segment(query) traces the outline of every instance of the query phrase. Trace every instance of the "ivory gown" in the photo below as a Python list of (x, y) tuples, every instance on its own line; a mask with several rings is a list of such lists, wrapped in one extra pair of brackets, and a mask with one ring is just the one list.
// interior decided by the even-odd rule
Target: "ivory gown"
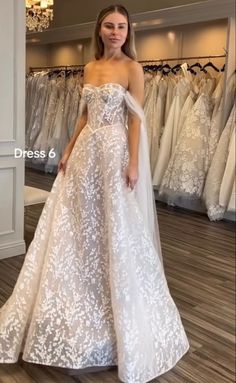
[(91, 366), (105, 366), (118, 365), (118, 376), (124, 383), (144, 383), (172, 368), (190, 347), (176, 306), (170, 295), (161, 261), (154, 246), (134, 190), (130, 191), (126, 185), (124, 174), (128, 161), (128, 145), (126, 121), (128, 107), (140, 115), (141, 109), (126, 89), (119, 84), (108, 83), (98, 87), (87, 84), (83, 87), (82, 102), (88, 109), (88, 122), (78, 137), (68, 161), (65, 176), (59, 171), (44, 207), (13, 293), (0, 312), (0, 363), (15, 363), (22, 349), (24, 361), (54, 366), (81, 369)]

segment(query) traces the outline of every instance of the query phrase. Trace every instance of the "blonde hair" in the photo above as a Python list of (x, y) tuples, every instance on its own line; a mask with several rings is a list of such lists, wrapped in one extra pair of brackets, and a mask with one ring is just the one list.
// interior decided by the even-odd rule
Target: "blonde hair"
[(135, 61), (136, 57), (136, 54), (134, 42), (134, 34), (129, 14), (127, 10), (124, 6), (118, 4), (116, 5), (111, 5), (101, 10), (97, 17), (94, 33), (93, 40), (95, 55), (96, 60), (100, 59), (104, 53), (104, 45), (101, 38), (99, 34), (102, 22), (109, 14), (116, 12), (121, 14), (126, 17), (128, 24), (128, 30), (127, 37), (125, 42), (121, 48), (122, 52)]

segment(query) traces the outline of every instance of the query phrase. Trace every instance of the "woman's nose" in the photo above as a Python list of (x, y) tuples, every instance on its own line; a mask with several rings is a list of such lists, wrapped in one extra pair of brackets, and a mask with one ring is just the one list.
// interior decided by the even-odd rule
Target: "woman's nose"
[(115, 35), (117, 34), (118, 30), (119, 29), (114, 27), (112, 31), (112, 34)]

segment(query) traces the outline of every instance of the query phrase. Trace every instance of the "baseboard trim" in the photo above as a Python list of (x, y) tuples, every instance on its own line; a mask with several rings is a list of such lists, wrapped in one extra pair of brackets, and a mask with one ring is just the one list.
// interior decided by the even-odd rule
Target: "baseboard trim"
[(26, 252), (26, 245), (24, 240), (11, 243), (9, 243), (0, 245), (0, 260), (12, 257), (19, 255), (25, 254)]

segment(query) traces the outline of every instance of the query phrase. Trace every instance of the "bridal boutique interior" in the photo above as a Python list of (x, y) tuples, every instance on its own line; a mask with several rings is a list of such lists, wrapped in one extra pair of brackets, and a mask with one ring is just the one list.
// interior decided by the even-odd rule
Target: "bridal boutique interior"
[[(187, 0), (158, 2), (149, 0), (141, 4), (131, 0), (122, 1), (131, 13), (135, 35), (137, 59), (143, 67), (145, 82), (145, 95), (144, 110), (147, 122), (147, 129), (153, 188), (155, 196), (165, 271), (170, 291), (179, 309), (190, 343), (190, 351), (174, 369), (153, 381), (163, 383), (233, 383), (235, 378), (234, 353), (234, 324), (235, 320), (234, 297), (235, 269), (235, 33), (234, 1), (223, 2), (213, 0), (199, 2)], [(29, 31), (18, 43), (17, 28), (22, 32), (24, 28), (19, 21), (12, 33), (12, 56), (8, 60), (15, 58), (15, 64), (3, 63), (1, 72), (8, 75), (1, 82), (7, 86), (12, 85), (12, 95), (5, 91), (5, 100), (0, 112), (5, 125), (1, 127), (0, 200), (1, 211), (0, 228), (0, 306), (4, 304), (11, 293), (24, 260), (24, 256), (33, 238), (37, 223), (56, 176), (58, 163), (65, 147), (72, 136), (78, 116), (83, 82), (83, 67), (93, 56), (91, 36), (97, 11), (110, 3), (104, 0), (81, 8), (75, 0), (68, 1), (54, 0), (54, 17), (49, 28), (41, 32)], [(97, 382), (119, 382), (116, 366), (110, 371), (90, 368), (80, 371), (35, 365), (20, 360), (15, 364), (0, 365), (0, 382)], [(44, 151), (47, 156), (21, 159), (14, 157), (14, 148), (24, 148), (28, 151)], [(21, 15), (25, 11), (23, 2), (16, 6), (10, 1), (5, 10)], [(7, 33), (9, 26), (2, 20), (6, 30), (2, 44), (7, 53)], [(12, 73), (17, 73), (15, 84), (9, 79)], [(19, 46), (25, 58), (17, 59)], [(10, 109), (11, 97), (14, 102)]]

